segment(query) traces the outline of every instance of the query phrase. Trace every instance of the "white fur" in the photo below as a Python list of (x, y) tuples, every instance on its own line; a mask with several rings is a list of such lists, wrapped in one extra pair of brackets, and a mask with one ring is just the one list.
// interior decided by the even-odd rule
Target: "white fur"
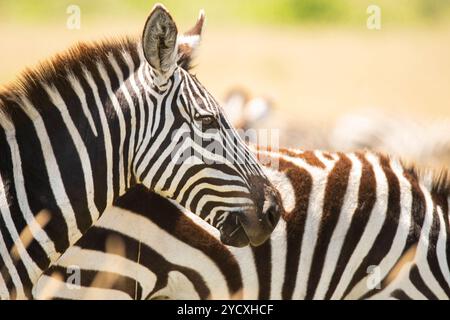
[(274, 186), (280, 193), (284, 209), (288, 214), (295, 208), (296, 202), (294, 190), (291, 182), (286, 174), (268, 167), (263, 167), (264, 171), (267, 176)]
[(387, 180), (377, 158), (373, 155), (369, 153), (367, 159), (372, 166), (375, 174), (377, 195), (375, 203), (369, 218), (368, 225), (371, 227), (365, 229), (343, 273), (336, 289), (331, 299), (337, 299), (341, 297), (350, 282), (355, 271), (364, 258), (368, 253), (374, 242), (383, 224), (386, 217), (388, 194), (388, 189)]
[(338, 261), (340, 252), (342, 248), (345, 237), (358, 204), (358, 198), (361, 174), (362, 174), (362, 165), (358, 158), (353, 154), (349, 154), (349, 158), (352, 164), (352, 166), (348, 181), (348, 184), (336, 227), (330, 240), (330, 244), (327, 251), (321, 278), (315, 293), (314, 299), (322, 299), (324, 298), (331, 280), (332, 275)]

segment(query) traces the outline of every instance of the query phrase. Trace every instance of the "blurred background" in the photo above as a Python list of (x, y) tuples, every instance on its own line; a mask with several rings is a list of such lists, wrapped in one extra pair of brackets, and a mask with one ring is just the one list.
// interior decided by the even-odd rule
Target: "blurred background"
[[(224, 99), (231, 88), (246, 88), (250, 95), (264, 97), (271, 104), (268, 126), (281, 129), (281, 143), (289, 146), (347, 149), (385, 144), (384, 150), (396, 153), (392, 148), (403, 147), (398, 153), (412, 153), (412, 158), (433, 153), (433, 161), (450, 163), (450, 79), (450, 0), (243, 0), (193, 0), (187, 1), (161, 0), (173, 15), (181, 31), (188, 29), (195, 21), (200, 8), (206, 9), (207, 21), (202, 45), (194, 72), (208, 89), (219, 99)], [(0, 0), (0, 36), (2, 44), (0, 52), (0, 83), (11, 81), (21, 70), (78, 41), (130, 34), (139, 35), (154, 2), (146, 0), (65, 0), (17, 1)], [(81, 28), (74, 30), (67, 29), (68, 5), (78, 5), (81, 11)], [(366, 11), (371, 5), (378, 6), (381, 14), (380, 29), (371, 29), (366, 25), (372, 14)], [(419, 149), (421, 143), (426, 144), (426, 148)]]

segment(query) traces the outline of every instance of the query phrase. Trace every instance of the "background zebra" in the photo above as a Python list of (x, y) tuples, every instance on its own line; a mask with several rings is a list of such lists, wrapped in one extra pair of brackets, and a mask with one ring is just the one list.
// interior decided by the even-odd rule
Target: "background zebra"
[[(450, 256), (449, 207), (450, 183), (445, 175), (436, 177), (402, 165), (399, 161), (374, 153), (334, 153), (288, 150), (278, 153), (262, 150), (258, 153), (261, 161), (278, 160), (279, 168), (266, 168), (266, 172), (281, 194), (285, 212), (269, 241), (256, 248), (240, 248), (226, 247), (217, 240), (217, 232), (198, 218), (159, 196), (138, 188), (124, 197), (73, 247), (40, 279), (33, 293), (39, 298), (61, 298), (134, 299), (157, 298), (188, 299), (199, 298), (296, 299), (409, 299), (450, 299)], [(80, 267), (79, 287), (73, 286)]]
[(236, 128), (244, 130), (263, 128), (265, 127), (261, 125), (265, 119), (270, 117), (273, 109), (273, 101), (270, 97), (262, 96), (253, 96), (252, 93), (243, 87), (235, 87), (228, 91), (223, 102), (223, 108), (233, 126)]
[[(255, 159), (228, 123), (215, 100), (188, 70), (192, 52), (199, 40), (204, 18), (202, 13), (194, 28), (184, 36), (178, 36), (176, 25), (167, 10), (157, 4), (149, 16), (140, 41), (127, 39), (89, 45), (81, 44), (35, 70), (28, 71), (15, 83), (0, 91), (0, 298), (31, 298), (31, 288), (43, 271), (84, 234), (114, 200), (138, 183), (184, 206), (221, 230), (221, 239), (231, 245), (261, 244), (270, 235), (279, 217), (279, 199)], [(210, 147), (212, 141), (222, 150), (221, 154)]]
[(365, 149), (390, 154), (423, 166), (435, 168), (446, 167), (450, 160), (450, 120), (444, 117), (440, 117), (433, 120), (416, 118), (408, 114), (384, 112), (378, 109), (365, 109), (355, 112), (350, 112), (340, 116), (332, 123), (325, 126), (314, 125), (310, 123), (298, 123), (294, 121), (285, 121), (284, 114), (280, 114), (275, 99), (262, 96), (250, 98), (249, 92), (240, 86), (229, 92), (223, 106), (229, 118), (236, 128), (250, 129), (276, 129), (280, 138), (279, 144), (285, 147), (296, 147), (300, 145), (305, 149), (318, 149), (350, 152)]

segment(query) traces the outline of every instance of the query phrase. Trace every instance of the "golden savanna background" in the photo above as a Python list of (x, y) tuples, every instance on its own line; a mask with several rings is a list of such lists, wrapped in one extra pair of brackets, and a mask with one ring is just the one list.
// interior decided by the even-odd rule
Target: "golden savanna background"
[[(273, 117), (298, 127), (330, 128), (339, 116), (369, 108), (378, 112), (396, 116), (407, 116), (419, 121), (450, 118), (450, 0), (273, 0), (241, 1), (196, 0), (184, 1), (167, 0), (162, 2), (171, 11), (181, 31), (186, 30), (195, 22), (199, 9), (205, 8), (207, 19), (202, 46), (196, 61), (198, 65), (194, 71), (206, 87), (220, 100), (231, 87), (244, 86), (254, 94), (270, 97), (276, 106)], [(79, 41), (105, 38), (129, 34), (138, 36), (154, 2), (146, 0), (109, 1), (105, 0), (52, 1), (0, 0), (0, 35), (2, 46), (0, 53), (0, 83), (12, 81), (21, 70)], [(72, 30), (66, 26), (70, 16), (70, 5), (79, 6), (81, 14), (81, 28)], [(367, 25), (374, 12), (367, 8), (374, 5), (380, 9), (380, 29), (370, 29)]]

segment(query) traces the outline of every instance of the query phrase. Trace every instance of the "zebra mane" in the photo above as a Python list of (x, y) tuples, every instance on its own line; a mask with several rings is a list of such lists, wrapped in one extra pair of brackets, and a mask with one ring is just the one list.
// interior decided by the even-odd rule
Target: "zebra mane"
[(433, 188), (437, 191), (435, 192), (441, 193), (446, 195), (450, 195), (450, 175), (448, 169), (441, 169), (441, 170), (434, 174), (433, 181)]
[(438, 169), (434, 168), (423, 167), (413, 163), (408, 164), (404, 165), (405, 170), (414, 177), (416, 177), (431, 193), (443, 196), (450, 197), (450, 173), (448, 169), (443, 167)]
[(412, 159), (395, 156), (390, 155), (384, 152), (376, 151), (377, 154), (389, 160), (397, 161), (402, 167), (405, 173), (423, 185), (431, 194), (439, 196), (450, 197), (450, 172), (448, 168), (443, 166), (441, 167), (435, 167), (426, 165), (413, 161)]
[(7, 98), (15, 96), (18, 94), (27, 94), (40, 83), (46, 83), (48, 84), (55, 83), (62, 78), (66, 78), (67, 74), (82, 66), (86, 66), (98, 62), (106, 62), (111, 54), (119, 54), (123, 52), (131, 52), (137, 50), (137, 40), (127, 37), (119, 38), (97, 41), (87, 42), (80, 42), (65, 50), (39, 63), (34, 68), (27, 68), (12, 82), (0, 88), (0, 98)]
[[(137, 52), (139, 41), (137, 37), (123, 37), (98, 41), (84, 42), (80, 42), (69, 48), (38, 64), (32, 68), (27, 68), (12, 82), (2, 86), (0, 83), (0, 122), (8, 117), (8, 101), (16, 101), (19, 96), (28, 96), (43, 83), (48, 84), (53, 84), (65, 78), (76, 70), (100, 62), (108, 63), (108, 59), (110, 55), (116, 56), (126, 52)], [(191, 47), (184, 45), (179, 47), (178, 63), (182, 68), (189, 72), (192, 68), (193, 53)]]
[[(441, 196), (450, 197), (450, 170), (444, 167), (438, 168), (426, 167), (417, 163), (412, 162), (405, 159), (394, 157), (382, 152), (376, 152), (377, 156), (387, 159), (387, 161), (391, 160), (398, 161), (406, 173), (422, 184), (433, 194)], [(300, 158), (313, 165), (317, 165), (318, 163), (314, 156), (314, 151), (308, 150), (298, 150), (290, 148), (283, 148), (272, 150), (271, 147), (263, 147), (252, 144), (248, 147), (256, 153), (258, 158), (263, 158), (265, 154), (276, 156), (277, 155), (286, 155), (295, 158)], [(333, 159), (333, 153), (322, 152), (323, 156), (329, 159)], [(362, 153), (371, 152), (366, 150), (361, 150)]]

